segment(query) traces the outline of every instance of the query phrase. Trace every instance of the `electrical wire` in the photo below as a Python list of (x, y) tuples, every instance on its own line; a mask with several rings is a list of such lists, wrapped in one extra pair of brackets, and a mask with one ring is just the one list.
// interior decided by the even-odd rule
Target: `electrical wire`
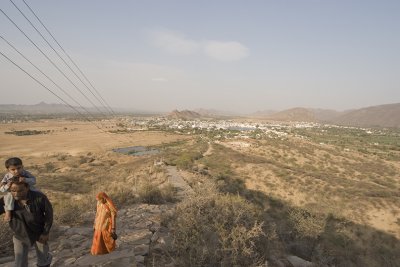
[(95, 91), (98, 95), (103, 101), (109, 109), (114, 115), (116, 115), (112, 108), (110, 106), (107, 102), (101, 95), (98, 91), (93, 85), (87, 77), (78, 66), (65, 50), (50, 31), (44, 24), (41, 20), (32, 9), (26, 2), (27, 1), (23, 0), (24, 3), (36, 18), (40, 23), (43, 27), (57, 44), (64, 53), (78, 70), (85, 79)]
[(47, 75), (38, 67), (30, 60), (24, 55), (13, 45), (6, 39), (2, 36), (0, 34), (0, 38), (2, 39), (21, 56), (27, 61), (43, 75), (49, 80), (59, 89), (66, 95), (76, 104), (94, 118), (96, 117), (92, 114), (76, 100), (62, 88), (56, 83)]
[[(125, 137), (126, 140), (124, 140), (117, 135), (117, 136), (114, 135), (108, 131), (104, 130), (86, 116), (73, 106), (68, 103), (68, 102), (58, 95), (32, 75), (30, 74), (6, 55), (2, 52), (0, 50), (0, 55), (1, 55), (11, 63), (18, 68), (36, 82), (60, 100), (66, 105), (73, 110), (78, 113), (78, 115), (82, 117), (82, 118), (90, 123), (103, 133), (104, 133), (113, 137), (114, 138), (118, 139), (118, 140), (121, 144), (125, 143), (129, 139)], [(105, 126), (100, 122), (103, 128)], [(3, 37), (2, 39), (6, 41)]]
[(106, 115), (89, 99), (66, 75), (61, 69), (57, 67), (57, 66), (41, 49), (37, 46), (35, 42), (32, 41), (32, 40), (8, 15), (0, 8), (0, 10), (4, 15), (30, 42), (40, 51), (43, 56), (45, 56), (48, 61), (65, 77), (90, 103), (104, 116), (106, 117)]
[[(19, 65), (2, 52), (0, 50), (0, 54), (11, 63), (44, 88), (60, 100), (66, 105), (73, 110), (80, 116), (85, 120), (89, 122), (102, 132), (111, 135), (115, 138), (120, 139), (119, 142), (124, 142), (118, 136), (112, 135), (109, 131), (105, 131), (89, 118), (75, 107), (70, 104), (65, 100), (54, 92), (40, 81)], [(55, 64), (27, 35), (0, 7), (0, 10), (3, 14), (41, 53), (73, 86), (104, 116), (105, 116), (91, 100), (87, 98), (85, 94), (68, 78), (62, 70), (58, 68)], [(76, 103), (84, 110), (93, 117), (93, 115), (75, 100), (64, 90), (59, 86), (47, 75), (42, 71), (17, 49), (9, 42), (2, 36), (0, 36), (4, 41), (33, 66), (43, 75), (48, 79), (58, 88), (71, 99)], [(85, 78), (88, 82), (94, 89), (108, 106), (115, 116), (115, 113), (108, 104), (94, 87), (72, 59), (65, 51), (57, 41), (42, 23), (41, 23), (46, 30), (47, 30), (54, 40), (60, 47), (71, 61), (77, 68)], [(41, 22), (39, 18), (34, 14), (40, 22)], [(100, 120), (100, 124), (104, 127), (104, 126)], [(25, 1), (23, 2), (27, 5)], [(28, 6), (29, 10), (31, 8)], [(31, 24), (36, 30), (36, 28)], [(125, 139), (124, 143), (127, 141)]]
[(95, 126), (101, 131), (105, 133), (108, 133), (101, 128), (93, 122), (78, 110), (63, 99), (42, 83), (37, 79), (30, 74), (24, 69), (12, 60), (2, 52), (0, 50), (0, 54), (11, 63), (21, 70), (22, 71), (32, 79), (37, 82), (37, 83), (43, 87), (69, 107), (75, 111), (82, 117), (86, 120), (93, 124)]
[(87, 89), (96, 99), (105, 110), (107, 110), (107, 108), (92, 91), (83, 81), (70, 66), (61, 56), (53, 47), (43, 35), (35, 26), (31, 21), (24, 13), (13, 1), (14, 0), (9, 0), (14, 6), (29, 23), (42, 38), (56, 54), (64, 63), (69, 69), (76, 77)]

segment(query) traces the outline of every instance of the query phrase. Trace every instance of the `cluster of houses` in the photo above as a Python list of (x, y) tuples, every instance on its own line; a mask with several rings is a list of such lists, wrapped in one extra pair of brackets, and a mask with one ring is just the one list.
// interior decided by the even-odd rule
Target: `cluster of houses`
[(218, 132), (217, 138), (226, 133), (228, 137), (241, 138), (257, 138), (264, 136), (271, 138), (285, 138), (292, 132), (291, 129), (296, 128), (309, 128), (320, 127), (321, 125), (317, 123), (305, 122), (298, 122), (288, 123), (290, 122), (274, 123), (255, 122), (247, 121), (225, 120), (201, 120), (199, 119), (193, 120), (171, 119), (163, 117), (145, 117), (141, 118), (133, 118), (128, 124), (130, 130), (162, 130), (171, 131), (184, 134), (191, 134), (213, 132)]

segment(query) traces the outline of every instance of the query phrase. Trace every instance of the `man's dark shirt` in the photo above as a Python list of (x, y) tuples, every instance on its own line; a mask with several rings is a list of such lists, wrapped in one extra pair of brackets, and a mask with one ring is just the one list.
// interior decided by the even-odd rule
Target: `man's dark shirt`
[[(17, 200), (14, 203), (14, 209), (12, 212), (12, 219), (9, 224), (14, 233), (14, 235), (18, 240), (33, 244), (35, 242), (39, 239), (39, 236), (43, 234), (47, 235), (49, 232), (53, 222), (53, 211), (52, 206), (47, 197), (43, 193), (29, 190), (27, 196), (27, 202), (25, 206), (20, 206)], [(0, 209), (0, 214), (4, 213), (4, 209)]]

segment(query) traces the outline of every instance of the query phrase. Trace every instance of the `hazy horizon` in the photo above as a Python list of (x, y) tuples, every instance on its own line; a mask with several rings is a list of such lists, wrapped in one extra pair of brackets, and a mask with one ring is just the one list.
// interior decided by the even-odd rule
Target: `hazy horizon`
[[(192, 1), (127, 1), (121, 2), (99, 1), (58, 1), (42, 0), (27, 2), (85, 74), (111, 107), (115, 107), (162, 112), (187, 109), (192, 110), (200, 108), (245, 113), (268, 110), (281, 110), (297, 107), (331, 109), (339, 111), (400, 102), (400, 90), (397, 76), (400, 65), (400, 38), (398, 34), (400, 26), (400, 1), (340, 1), (318, 0), (292, 1), (254, 1), (245, 3), (241, 1), (196, 2)], [(12, 104), (62, 103), (57, 98), (0, 55), (1, 89), (1, 104)], [(83, 106), (90, 106), (89, 102), (68, 82), (1, 12), (0, 23), (1, 35), (49, 76)], [(8, 1), (2, 1), (0, 7), (73, 81), (92, 101), (97, 102), (40, 37), (13, 5)], [(11, 59), (72, 105), (77, 106), (11, 48), (0, 38), (0, 51)], [(12, 0), (45, 36), (61, 55), (61, 51), (37, 21), (22, 0)]]

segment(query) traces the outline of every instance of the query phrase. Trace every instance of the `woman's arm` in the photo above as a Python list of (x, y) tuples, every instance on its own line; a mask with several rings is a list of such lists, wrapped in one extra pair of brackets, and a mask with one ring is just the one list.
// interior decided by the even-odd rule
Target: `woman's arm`
[(111, 232), (116, 232), (116, 214), (115, 212), (111, 212), (111, 225), (112, 227)]

